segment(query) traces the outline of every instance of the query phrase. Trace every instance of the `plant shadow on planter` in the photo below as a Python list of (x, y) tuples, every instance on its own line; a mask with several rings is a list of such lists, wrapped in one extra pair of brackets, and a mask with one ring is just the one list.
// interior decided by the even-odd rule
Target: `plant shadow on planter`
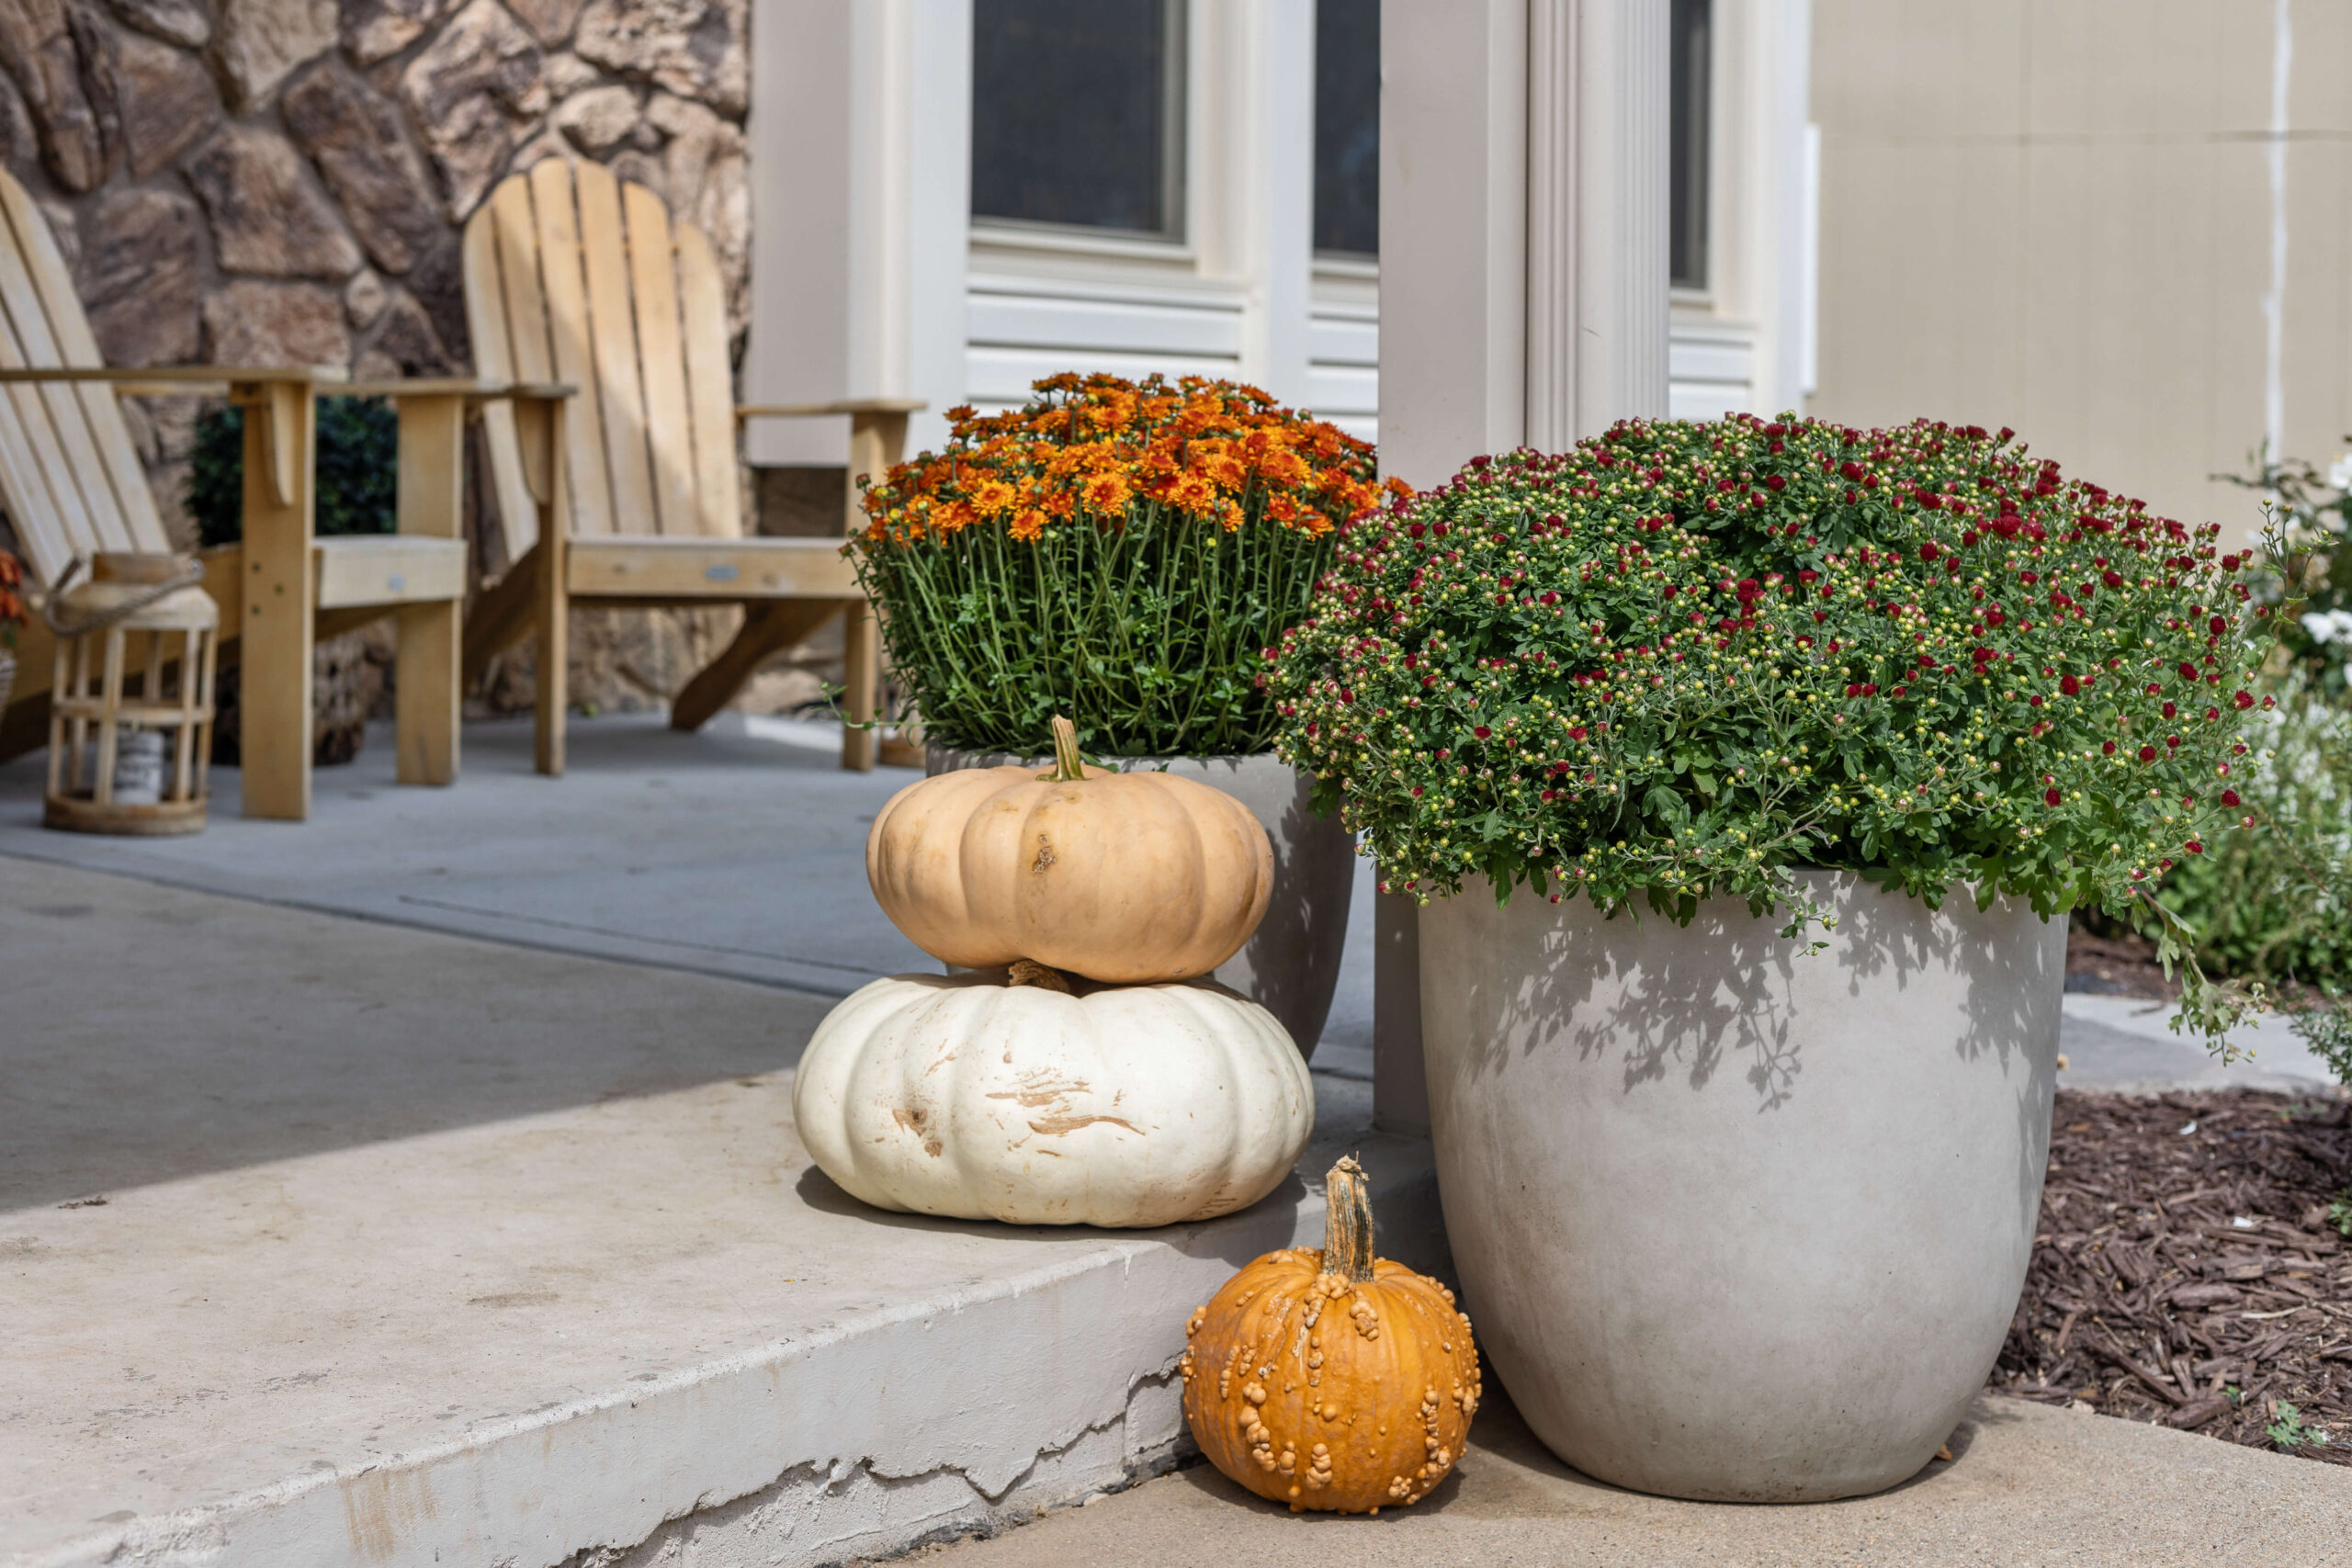
[[(1185, 1222), (1157, 1229), (1126, 1229), (1073, 1224), (1023, 1224), (922, 1214), (869, 1205), (847, 1192), (813, 1164), (802, 1170), (795, 1184), (795, 1194), (806, 1207), (822, 1213), (856, 1218), (895, 1228), (944, 1234), (990, 1233), (1020, 1235), (1035, 1240), (1099, 1244), (1103, 1238), (1139, 1235), (1168, 1237), (1170, 1233), (1212, 1222)], [(1216, 1258), (1237, 1269), (1267, 1251), (1262, 1238), (1226, 1230), (1196, 1233), (1177, 1248), (1185, 1257)], [(1259, 1208), (1275, 1204), (1294, 1210), (1307, 1196), (1306, 1185), (1294, 1171), (1257, 1203), (1235, 1213), (1248, 1213)]]
[[(1299, 773), (1289, 801), (1281, 809), (1278, 829), (1269, 833), (1275, 861), (1272, 897), (1257, 931), (1232, 962), (1220, 967), (1217, 978), (1260, 1002), (1283, 1021), (1309, 1060), (1327, 1021), (1342, 957), (1354, 878), (1352, 838), (1332, 819), (1317, 817), (1308, 807), (1315, 781)], [(1263, 778), (1246, 789), (1217, 774), (1219, 760), (1211, 762), (1207, 777), (1265, 815), (1278, 781)]]
[[(1964, 1061), (1991, 1051), (2006, 1071), (2011, 1054), (2037, 1025), (2035, 999), (2049, 989), (2048, 951), (1984, 941), (1966, 891), (1957, 889), (1942, 907), (1951, 919), (1920, 921), (1904, 895), (1867, 897), (1849, 877), (1817, 876), (1826, 901), (1846, 892), (1827, 952), (1813, 954), (1780, 933), (1781, 915), (1760, 919), (1730, 900), (1710, 900), (1685, 929), (1652, 910), (1626, 908), (1605, 920), (1566, 921), (1544, 935), (1543, 961), (1508, 994), (1473, 984), (1460, 993), (1471, 1014), (1467, 1033), (1487, 1042), (1479, 1069), (1498, 1067), (1514, 1038), (1527, 1055), (1566, 1043), (1586, 1062), (1622, 1048), (1627, 1091), (1679, 1070), (1692, 1089), (1705, 1089), (1730, 1056), (1743, 1056), (1761, 1111), (1780, 1109), (1796, 1094), (1804, 1063), (1790, 998), (1805, 964), (1833, 964), (1849, 974), (1846, 995), (1860, 998), (1868, 980), (1906, 991), (1916, 977), (1958, 968), (1967, 976), (1966, 1027), (1954, 1047)], [(1597, 1014), (1589, 1010), (1600, 991), (1623, 983), (1623, 992)], [(1545, 1025), (1563, 1017), (1577, 1020), (1561, 1042)], [(1462, 897), (1490, 897), (1484, 884), (1465, 885)], [(1671, 947), (1658, 941), (1660, 927), (1681, 936)]]
[(1493, 1366), (1545, 1445), (1589, 1474), (1644, 1491), (1725, 1501), (1823, 1500), (1880, 1490), (1913, 1476), (1968, 1412), (2013, 1316), (2038, 1213), (2053, 1084), (2065, 929), (2007, 900), (1983, 911), (1959, 895), (1936, 911), (1850, 877), (1804, 873), (1840, 921), (1819, 954), (1737, 903), (1702, 911), (1691, 925), (1520, 900), (1499, 911), (1483, 883), (1423, 913), (1424, 1021), (1440, 1183), (1453, 1254)]

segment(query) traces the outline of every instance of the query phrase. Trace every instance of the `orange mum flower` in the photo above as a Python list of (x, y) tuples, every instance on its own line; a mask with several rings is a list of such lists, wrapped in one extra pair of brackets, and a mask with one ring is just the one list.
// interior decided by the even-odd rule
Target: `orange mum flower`
[(1106, 472), (1094, 475), (1086, 480), (1083, 486), (1083, 495), (1086, 506), (1099, 513), (1107, 513), (1123, 511), (1132, 492), (1132, 487), (1127, 478), (1122, 474)]
[(1182, 514), (1231, 530), (1257, 522), (1312, 535), (1327, 533), (1376, 500), (1372, 449), (1326, 423), (1281, 408), (1260, 389), (1196, 378), (1131, 382), (1111, 375), (1070, 373), (1040, 379), (1032, 401), (1022, 409), (981, 416), (967, 405), (951, 411), (951, 439), (945, 449), (900, 463), (862, 500), (872, 525), (864, 536), (873, 547), (943, 545), (967, 526), (1001, 525), (1016, 539), (1036, 540), (1051, 523), (1088, 515), (1102, 527), (1125, 523), (1137, 505), (1157, 501)]
[(1017, 493), (1012, 486), (1001, 479), (989, 479), (982, 480), (972, 488), (970, 498), (971, 508), (983, 517), (994, 517), (1012, 508), (1017, 500)]
[(1186, 512), (1205, 513), (1217, 500), (1216, 488), (1206, 477), (1197, 471), (1188, 471), (1176, 478), (1167, 488), (1164, 497), (1168, 503)]

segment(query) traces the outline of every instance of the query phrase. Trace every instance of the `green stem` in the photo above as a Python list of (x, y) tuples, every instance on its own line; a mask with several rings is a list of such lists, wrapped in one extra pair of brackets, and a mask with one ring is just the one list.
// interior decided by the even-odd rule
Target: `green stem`
[(1056, 766), (1050, 772), (1038, 775), (1041, 782), (1061, 783), (1082, 782), (1087, 776), (1080, 751), (1074, 724), (1057, 713), (1051, 719)]

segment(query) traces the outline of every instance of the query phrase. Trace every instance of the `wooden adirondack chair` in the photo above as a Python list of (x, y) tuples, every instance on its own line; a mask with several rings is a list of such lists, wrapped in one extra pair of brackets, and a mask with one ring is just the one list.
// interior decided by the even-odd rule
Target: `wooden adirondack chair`
[[(849, 712), (857, 720), (875, 716), (878, 658), (874, 620), (836, 538), (743, 537), (737, 434), (746, 418), (847, 415), (852, 421), (851, 473), (876, 473), (900, 457), (911, 400), (876, 399), (817, 405), (737, 406), (733, 399), (723, 281), (707, 238), (689, 224), (673, 222), (660, 197), (595, 164), (553, 157), (504, 180), (467, 223), (462, 244), (465, 289), (477, 372), (489, 378), (577, 385), (564, 419), (558, 529), (538, 530), (513, 423), (501, 409), (487, 410), (483, 427), (510, 570), (478, 601), (466, 632), (465, 664), (469, 683), (495, 654), (535, 629), (538, 769), (557, 775), (564, 764), (566, 612), (571, 603), (646, 607), (741, 603), (748, 612), (741, 634), (673, 699), (672, 726), (693, 730), (717, 713), (765, 658), (803, 639), (831, 615), (847, 616)], [(852, 728), (844, 734), (843, 766), (874, 766), (875, 732)], [(846, 525), (856, 526), (855, 485)]]
[[(309, 814), (312, 747), (312, 642), (390, 614), (399, 615), (398, 776), (401, 783), (446, 784), (458, 771), (459, 614), (468, 579), (458, 470), (467, 402), (508, 390), (460, 380), (352, 387), (338, 370), (300, 367), (107, 368), (51, 233), (18, 182), (0, 170), (0, 497), (37, 586), (57, 586), (74, 560), (103, 551), (167, 552), (170, 547), (117, 400), (121, 394), (198, 395), (224, 386), (244, 411), (243, 544), (206, 553), (206, 589), (220, 606), (220, 646), (241, 664), (242, 789), (245, 816), (300, 820)], [(316, 394), (395, 393), (401, 405), (399, 535), (323, 539), (312, 537)], [(43, 744), (54, 660), (46, 630), (36, 619), (20, 642), (17, 691), (0, 724), (0, 758)], [(544, 408), (561, 389), (537, 389)]]

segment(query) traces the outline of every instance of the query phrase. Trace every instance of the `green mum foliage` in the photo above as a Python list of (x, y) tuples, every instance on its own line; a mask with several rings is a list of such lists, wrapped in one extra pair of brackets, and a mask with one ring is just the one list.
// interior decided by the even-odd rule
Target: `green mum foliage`
[[(396, 527), (398, 416), (387, 399), (331, 397), (319, 400), (316, 456), (316, 533), (324, 536), (392, 533)], [(239, 542), (242, 538), (243, 410), (217, 404), (198, 416), (187, 490), (187, 505), (198, 525), (200, 543), (207, 547)]]
[(1351, 525), (1306, 617), (1271, 655), (1283, 755), (1313, 772), (1379, 861), (1387, 888), (1424, 898), (1458, 891), (1465, 875), (1616, 908), (1637, 897), (1679, 919), (1716, 895), (1792, 913), (1792, 935), (1821, 917), (1788, 873), (1796, 866), (1849, 869), (1936, 905), (1955, 882), (2024, 897), (2046, 915), (2084, 903), (2128, 908), (2231, 818), (2258, 640), (2242, 558), (2220, 552), (2214, 526), (2190, 529), (2029, 457), (2012, 434), (1927, 423), (1866, 432), (1806, 419), (1625, 423), (1565, 454), (1478, 457), (1446, 484)]

